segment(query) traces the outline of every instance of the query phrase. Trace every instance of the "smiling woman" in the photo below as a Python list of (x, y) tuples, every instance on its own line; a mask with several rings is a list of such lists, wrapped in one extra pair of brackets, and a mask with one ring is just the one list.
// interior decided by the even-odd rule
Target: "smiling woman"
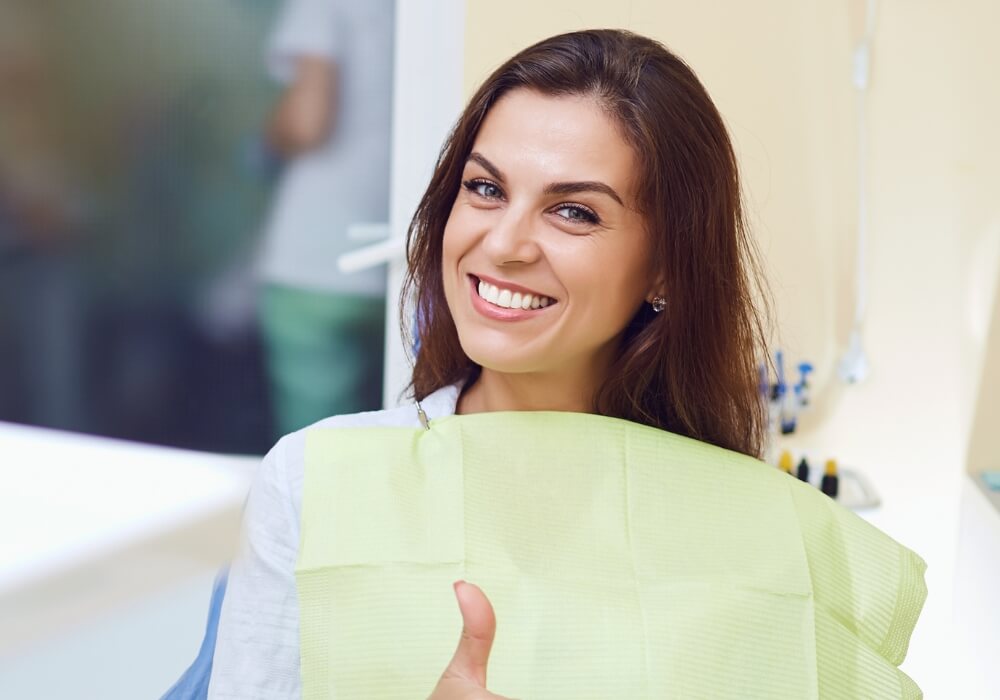
[(500, 698), (488, 686), (525, 698), (757, 697), (762, 698), (919, 697), (919, 689), (898, 668), (926, 593), (921, 559), (807, 485), (758, 461), (765, 421), (755, 368), (762, 346), (764, 317), (754, 302), (761, 285), (751, 240), (744, 227), (735, 157), (720, 116), (691, 69), (658, 43), (624, 31), (598, 30), (557, 36), (527, 48), (499, 68), (474, 95), (447, 142), (410, 228), (408, 294), (415, 297), (420, 321), (412, 385), (415, 404), (386, 411), (333, 417), (282, 439), (268, 455), (248, 501), (241, 554), (233, 567), (215, 655), (210, 697), (409, 698), (431, 693), (432, 700)]
[[(756, 367), (763, 352), (767, 310), (752, 238), (744, 227), (736, 160), (723, 122), (704, 88), (685, 63), (652, 40), (625, 32), (595, 31), (558, 36), (526, 49), (495, 71), (474, 95), (444, 148), (437, 169), (411, 225), (408, 290), (416, 296), (421, 323), (412, 385), (418, 400), (447, 385), (464, 384), (459, 413), (509, 408), (571, 410), (625, 418), (755, 456), (760, 454), (766, 429)], [(517, 292), (551, 300), (548, 305), (527, 313), (510, 312)]]

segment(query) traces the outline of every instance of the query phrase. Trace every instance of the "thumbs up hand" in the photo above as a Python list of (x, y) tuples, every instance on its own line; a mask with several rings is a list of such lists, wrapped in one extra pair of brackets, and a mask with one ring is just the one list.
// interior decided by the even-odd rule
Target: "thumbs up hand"
[(463, 619), (463, 628), (456, 652), (428, 700), (508, 700), (486, 690), (487, 664), (495, 633), (496, 621), (492, 606), (481, 589), (472, 584), (460, 581), (453, 585)]

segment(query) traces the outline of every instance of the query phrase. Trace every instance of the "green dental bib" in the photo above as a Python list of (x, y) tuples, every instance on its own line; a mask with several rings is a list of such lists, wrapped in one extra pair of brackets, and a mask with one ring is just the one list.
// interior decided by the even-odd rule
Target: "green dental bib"
[(522, 412), (453, 416), (433, 421), (430, 429), (388, 428), (313, 429), (307, 436), (299, 557), (296, 572), (300, 610), (303, 698), (416, 700), (428, 696), (454, 652), (462, 625), (451, 583), (463, 578), (480, 586), (495, 607), (498, 630), (488, 666), (488, 689), (521, 700), (708, 698), (920, 698), (920, 690), (899, 668), (926, 594), (923, 560), (815, 489), (752, 458), (627, 421), (586, 414)]

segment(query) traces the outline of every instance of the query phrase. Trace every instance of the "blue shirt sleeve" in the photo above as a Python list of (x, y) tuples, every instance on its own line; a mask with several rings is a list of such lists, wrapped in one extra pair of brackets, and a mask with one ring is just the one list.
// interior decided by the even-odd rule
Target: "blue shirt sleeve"
[(174, 685), (162, 696), (161, 700), (206, 700), (210, 680), (220, 614), (228, 577), (228, 570), (223, 569), (218, 575), (213, 586), (204, 638), (195, 660)]

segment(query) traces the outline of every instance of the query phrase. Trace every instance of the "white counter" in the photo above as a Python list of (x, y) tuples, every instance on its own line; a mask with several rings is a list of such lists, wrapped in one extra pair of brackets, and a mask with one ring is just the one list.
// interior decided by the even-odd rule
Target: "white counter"
[(163, 589), (195, 573), (214, 568), (229, 558), (237, 536), (241, 510), (258, 458), (221, 456), (145, 445), (24, 426), (0, 423), (0, 620), (0, 655), (22, 649), (75, 625), (106, 614), (139, 597)]

